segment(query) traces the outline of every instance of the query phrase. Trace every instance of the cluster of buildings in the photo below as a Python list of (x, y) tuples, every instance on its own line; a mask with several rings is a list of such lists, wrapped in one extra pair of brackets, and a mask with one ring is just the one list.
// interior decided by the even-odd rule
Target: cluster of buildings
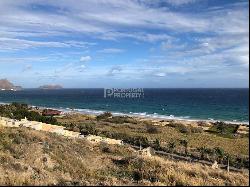
[[(3, 117), (0, 117), (0, 126), (9, 127), (27, 127), (36, 130), (49, 132), (58, 134), (66, 137), (75, 138), (83, 138), (85, 137), (78, 132), (77, 132), (66, 130), (65, 127), (61, 126), (48, 124), (40, 122), (34, 121), (30, 121), (26, 119), (26, 118), (19, 121), (19, 120), (12, 119)], [(86, 136), (86, 138), (89, 142), (94, 143), (104, 143), (111, 144), (122, 145), (122, 140), (119, 140), (102, 137), (101, 136), (89, 135), (90, 136)]]

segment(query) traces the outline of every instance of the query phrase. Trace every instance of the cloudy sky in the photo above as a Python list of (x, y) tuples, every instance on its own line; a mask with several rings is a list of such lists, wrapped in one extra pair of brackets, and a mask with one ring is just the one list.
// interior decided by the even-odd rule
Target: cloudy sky
[(86, 88), (91, 87), (207, 87), (248, 87), (249, 81), (249, 2), (237, 0), (122, 0), (7, 0), (0, 0), (0, 78), (7, 78), (16, 84), (27, 88), (36, 87), (45, 84), (60, 84), (67, 88), (78, 87)]

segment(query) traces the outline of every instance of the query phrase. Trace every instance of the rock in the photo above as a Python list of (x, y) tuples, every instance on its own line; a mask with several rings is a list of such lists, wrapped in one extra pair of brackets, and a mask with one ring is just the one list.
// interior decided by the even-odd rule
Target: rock
[(211, 167), (213, 168), (211, 169), (218, 169), (219, 167), (217, 161), (215, 161)]
[(46, 89), (51, 90), (58, 89), (62, 89), (64, 88), (60, 85), (42, 85), (44, 86), (40, 86), (39, 89)]
[(144, 156), (151, 157), (154, 153), (154, 152), (153, 148), (149, 147), (138, 151), (138, 155), (140, 156)]

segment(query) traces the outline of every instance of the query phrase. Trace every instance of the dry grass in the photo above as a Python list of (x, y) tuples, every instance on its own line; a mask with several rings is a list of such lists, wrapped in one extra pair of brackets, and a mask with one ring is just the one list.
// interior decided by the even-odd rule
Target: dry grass
[(118, 146), (110, 146), (104, 145), (94, 146), (83, 140), (79, 140), (69, 139), (48, 133), (21, 128), (6, 128), (0, 127), (0, 185), (138, 185), (136, 180), (139, 177), (138, 183), (144, 185), (248, 185), (248, 173), (229, 173), (219, 170), (213, 170), (209, 167), (198, 164), (193, 164), (182, 162), (175, 162), (157, 157), (149, 158), (138, 158), (132, 149), (128, 147)]
[(78, 114), (76, 119), (75, 115), (71, 116), (70, 115), (64, 118), (58, 119), (59, 122), (64, 123), (77, 123), (81, 124), (82, 123), (95, 124), (95, 127), (100, 131), (106, 132), (121, 133), (127, 134), (127, 135), (132, 137), (139, 136), (147, 137), (149, 140), (153, 140), (157, 139), (167, 144), (173, 141), (178, 141), (181, 139), (186, 139), (188, 142), (190, 148), (195, 148), (204, 147), (211, 148), (220, 147), (224, 149), (228, 153), (234, 155), (242, 155), (249, 156), (249, 137), (233, 138), (228, 138), (209, 133), (204, 132), (200, 133), (182, 133), (176, 128), (169, 126), (171, 125), (163, 126), (155, 126), (158, 133), (147, 133), (147, 126), (149, 122), (138, 122), (138, 124), (128, 124), (130, 123), (119, 124), (107, 122), (97, 122), (92, 116), (90, 120), (86, 120), (88, 115), (84, 115)]
[[(201, 185), (201, 186), (206, 185), (237, 185), (248, 184), (248, 175), (246, 174), (227, 173), (226, 171), (220, 170), (214, 170), (209, 167), (198, 164), (192, 164), (183, 162), (179, 162), (167, 161), (161, 158), (154, 158), (146, 162), (146, 171), (152, 168), (157, 168), (156, 174), (160, 171), (161, 171), (158, 175), (159, 181), (160, 181), (166, 184), (173, 185), (188, 185), (192, 186)], [(159, 166), (158, 167), (153, 166)]]

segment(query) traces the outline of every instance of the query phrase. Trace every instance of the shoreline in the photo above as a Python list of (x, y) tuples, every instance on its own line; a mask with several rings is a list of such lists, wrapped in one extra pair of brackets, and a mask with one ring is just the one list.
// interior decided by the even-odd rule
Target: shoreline
[[(101, 110), (85, 109), (68, 108), (58, 107), (60, 108), (50, 107), (40, 106), (30, 105), (28, 104), (29, 107), (43, 109), (50, 109), (57, 110), (62, 112), (62, 114), (75, 114), (92, 115), (96, 116), (101, 114), (105, 112), (109, 112), (113, 114), (111, 115), (118, 116), (127, 116), (141, 119), (154, 120), (166, 120), (171, 121), (190, 122), (203, 122), (208, 123), (223, 122), (227, 124), (247, 125), (248, 127), (249, 125), (249, 120), (248, 122), (244, 121), (230, 121), (226, 120), (206, 119), (198, 119), (186, 117), (177, 117), (173, 115), (168, 115), (170, 116), (157, 114), (156, 113), (152, 114), (149, 114), (145, 112), (139, 112), (135, 113), (129, 112), (131, 113), (125, 113), (114, 111), (105, 111)], [(12, 104), (10, 103), (6, 103), (0, 102), (0, 105)]]
[[(110, 111), (95, 110), (89, 109), (81, 109), (57, 108), (49, 107), (49, 108), (54, 110), (58, 110), (62, 112), (62, 114), (75, 114), (92, 115), (96, 116), (101, 114), (105, 112), (109, 112), (112, 113), (113, 116), (128, 116), (130, 117), (148, 120), (165, 120), (170, 121), (189, 122), (203, 122), (208, 123), (223, 122), (227, 124), (234, 124), (241, 125), (245, 125), (249, 126), (249, 122), (232, 121), (208, 119), (196, 119), (176, 117), (171, 115), (172, 116), (168, 116), (156, 114), (148, 114), (144, 115), (144, 113), (125, 113)], [(48, 107), (31, 106), (33, 107), (37, 107), (41, 109), (48, 109)]]
[(199, 119), (180, 117), (176, 117), (173, 115), (168, 116), (164, 115), (155, 114), (139, 113), (125, 113), (113, 111), (94, 110), (92, 109), (79, 109), (61, 108), (47, 107), (31, 106), (33, 107), (37, 107), (41, 109), (49, 109), (58, 110), (62, 112), (62, 114), (75, 114), (92, 115), (96, 116), (101, 114), (105, 112), (109, 112), (112, 113), (113, 116), (127, 116), (141, 119), (153, 120), (164, 120), (171, 121), (190, 122), (203, 122), (208, 123), (223, 122), (227, 124), (247, 125), (248, 126), (249, 126), (249, 122), (233, 121), (222, 120), (208, 119)]
[[(175, 117), (167, 116), (165, 116), (161, 115), (164, 117), (155, 116), (155, 117), (151, 114), (145, 115), (147, 116), (132, 114), (123, 113), (113, 112), (109, 112), (114, 116), (127, 116), (139, 119), (146, 120), (162, 120), (171, 121), (188, 122), (203, 122), (208, 123), (223, 122), (227, 124), (248, 125), (246, 126), (249, 126), (249, 122), (230, 121), (219, 120), (215, 120), (197, 119), (191, 119)], [(83, 112), (77, 111), (70, 111), (68, 112), (62, 112), (65, 114), (75, 114), (92, 115), (96, 116), (100, 114), (107, 111), (103, 111), (99, 113), (99, 111), (98, 110), (98, 114), (94, 113)], [(53, 109), (57, 110), (59, 109), (54, 108), (50, 108)], [(88, 110), (87, 108), (86, 110)]]

